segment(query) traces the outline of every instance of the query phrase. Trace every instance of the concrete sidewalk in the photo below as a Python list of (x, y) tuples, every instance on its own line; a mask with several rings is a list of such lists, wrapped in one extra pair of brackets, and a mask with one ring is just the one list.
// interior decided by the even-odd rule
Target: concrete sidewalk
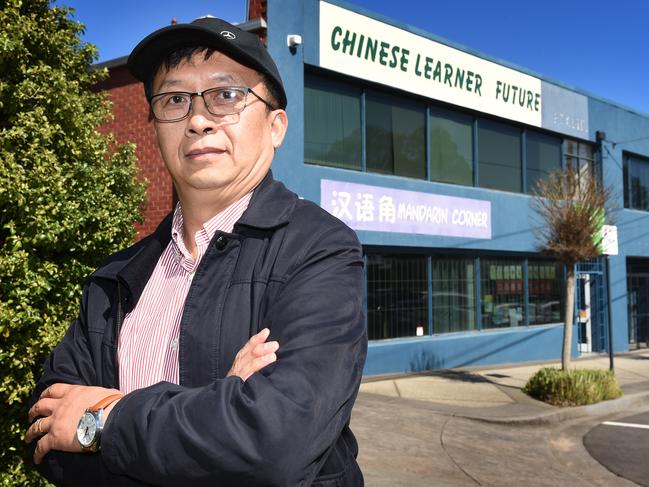
[[(393, 398), (409, 399), (428, 402), (430, 409), (440, 413), (492, 422), (534, 424), (549, 423), (586, 416), (620, 412), (649, 402), (649, 349), (615, 355), (615, 374), (625, 394), (622, 398), (588, 406), (574, 407), (554, 407), (533, 399), (522, 392), (525, 383), (539, 368), (549, 366), (560, 367), (560, 363), (546, 363), (531, 365), (492, 368), (443, 370), (379, 378), (365, 378), (361, 386), (361, 393), (376, 394)], [(572, 360), (573, 367), (580, 368), (609, 369), (609, 358), (606, 354)]]

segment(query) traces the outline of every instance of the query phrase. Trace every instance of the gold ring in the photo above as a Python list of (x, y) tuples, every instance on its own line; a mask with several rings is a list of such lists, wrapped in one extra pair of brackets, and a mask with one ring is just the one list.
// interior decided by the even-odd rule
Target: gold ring
[(39, 418), (36, 422), (36, 430), (39, 435), (42, 435), (43, 433), (42, 429), (41, 428), (41, 422), (43, 419), (44, 418)]

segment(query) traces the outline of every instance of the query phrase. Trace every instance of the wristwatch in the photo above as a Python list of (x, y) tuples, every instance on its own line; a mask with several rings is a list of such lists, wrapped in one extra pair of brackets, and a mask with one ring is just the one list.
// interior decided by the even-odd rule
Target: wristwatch
[(86, 409), (79, 421), (77, 428), (77, 438), (81, 446), (83, 451), (92, 452), (99, 451), (101, 434), (104, 426), (102, 419), (104, 409), (111, 404), (122, 397), (122, 394), (114, 394), (106, 397), (93, 406)]

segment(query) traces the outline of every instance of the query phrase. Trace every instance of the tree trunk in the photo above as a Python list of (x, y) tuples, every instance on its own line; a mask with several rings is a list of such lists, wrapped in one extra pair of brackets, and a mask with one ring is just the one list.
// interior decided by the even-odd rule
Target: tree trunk
[(566, 285), (565, 306), (564, 329), (562, 356), (562, 370), (566, 371), (569, 370), (571, 358), (572, 332), (573, 325), (574, 307), (575, 275), (574, 268), (574, 264), (566, 265), (567, 273)]

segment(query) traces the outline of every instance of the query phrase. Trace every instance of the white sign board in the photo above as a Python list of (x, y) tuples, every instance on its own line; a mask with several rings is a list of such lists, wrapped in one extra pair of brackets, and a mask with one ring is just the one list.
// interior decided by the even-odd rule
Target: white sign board
[(619, 252), (618, 247), (618, 242), (617, 227), (613, 225), (602, 225), (602, 244), (603, 254), (608, 255), (618, 255)]
[(355, 77), (383, 84), (431, 98), (538, 127), (542, 127), (542, 80), (523, 73), (373, 19), (325, 2), (320, 2), (320, 66)]
[(347, 182), (321, 179), (321, 206), (330, 213), (343, 221), (353, 229), (373, 231), (489, 239), (492, 235), (491, 222), (491, 202), (487, 201), (388, 188)]

